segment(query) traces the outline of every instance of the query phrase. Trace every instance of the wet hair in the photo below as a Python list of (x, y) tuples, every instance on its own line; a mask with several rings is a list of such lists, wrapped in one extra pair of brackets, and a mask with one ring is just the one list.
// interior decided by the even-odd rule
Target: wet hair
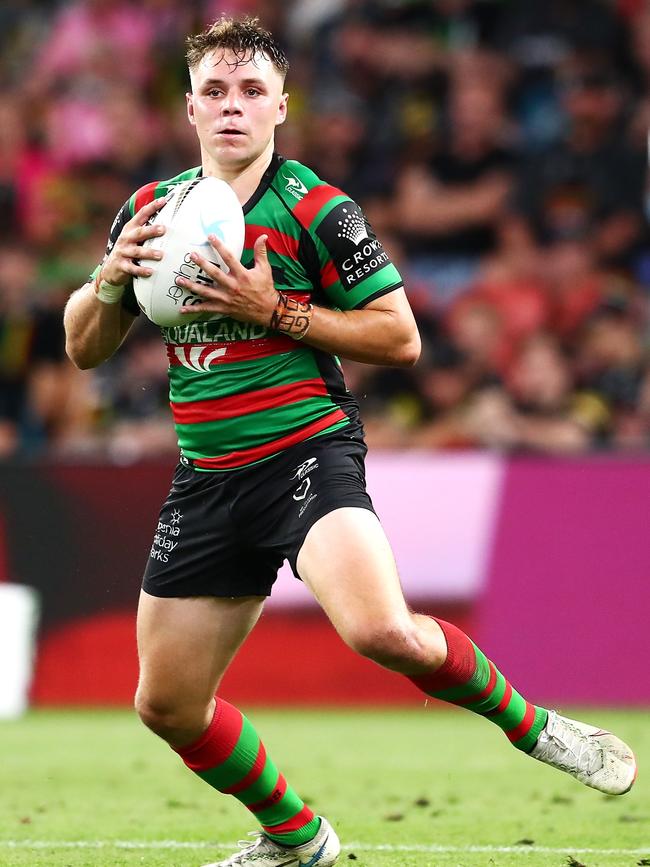
[(232, 66), (237, 67), (261, 55), (269, 59), (276, 71), (285, 77), (289, 68), (289, 62), (284, 52), (270, 32), (261, 26), (258, 18), (244, 16), (241, 20), (223, 16), (201, 33), (187, 37), (186, 43), (187, 47), (186, 58), (189, 69), (194, 69), (208, 53), (217, 50), (232, 52), (236, 59)]

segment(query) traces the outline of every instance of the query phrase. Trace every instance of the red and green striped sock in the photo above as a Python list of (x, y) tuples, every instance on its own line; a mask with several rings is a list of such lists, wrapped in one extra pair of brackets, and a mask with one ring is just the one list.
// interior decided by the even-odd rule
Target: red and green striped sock
[(514, 746), (525, 752), (531, 752), (547, 720), (548, 712), (543, 708), (530, 704), (518, 693), (466, 634), (452, 624), (436, 618), (446, 638), (448, 654), (445, 662), (435, 673), (410, 677), (411, 681), (426, 694), (441, 700), (461, 706), (487, 718), (501, 728)]
[(291, 788), (268, 756), (255, 730), (247, 718), (226, 701), (217, 698), (214, 716), (208, 728), (197, 742), (176, 750), (188, 767), (215, 789), (223, 793), (233, 795), (255, 815), (266, 835), (283, 845), (296, 846), (311, 841), (319, 830), (320, 821)]

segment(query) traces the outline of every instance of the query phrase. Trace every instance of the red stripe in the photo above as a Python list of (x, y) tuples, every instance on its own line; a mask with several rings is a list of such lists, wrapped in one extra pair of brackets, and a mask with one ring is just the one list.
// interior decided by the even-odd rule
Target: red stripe
[(145, 185), (136, 192), (134, 203), (134, 213), (140, 210), (145, 205), (151, 202), (155, 197), (155, 191), (159, 182), (155, 181)]
[(232, 753), (241, 734), (243, 726), (243, 716), (236, 708), (223, 700), (218, 699), (212, 721), (202, 736), (193, 744), (176, 750), (190, 770), (197, 771), (205, 771), (221, 765)]
[(320, 185), (311, 189), (293, 208), (293, 214), (303, 227), (308, 228), (319, 211), (327, 202), (336, 197), (345, 195), (341, 190), (329, 185)]
[(313, 820), (314, 814), (312, 810), (305, 804), (301, 811), (293, 817), (281, 824), (272, 826), (262, 826), (264, 831), (273, 835), (278, 835), (293, 832), (299, 830)]
[(226, 397), (201, 401), (182, 403), (170, 402), (175, 423), (180, 424), (189, 424), (215, 421), (249, 414), (282, 405), (286, 405), (317, 396), (327, 396), (327, 389), (322, 379), (310, 379), (312, 380), (299, 381)]
[(485, 716), (494, 716), (504, 711), (507, 707), (510, 701), (512, 694), (512, 687), (507, 680), (503, 696), (498, 706), (494, 709), (485, 714)]
[(521, 723), (513, 729), (505, 732), (506, 735), (509, 740), (514, 743), (524, 737), (530, 730), (535, 718), (535, 707), (526, 701), (526, 711), (523, 719)]
[(347, 415), (338, 407), (336, 410), (308, 425), (290, 434), (262, 445), (217, 457), (193, 459), (193, 465), (200, 468), (210, 469), (233, 468), (260, 460), (308, 438), (324, 430), (337, 422), (345, 419)]
[(264, 745), (260, 742), (257, 756), (251, 769), (241, 781), (229, 788), (220, 790), (226, 794), (238, 794), (251, 786), (260, 776), (264, 769), (266, 762), (266, 753)]
[(339, 275), (333, 261), (331, 259), (321, 270), (320, 278), (322, 287), (327, 288), (337, 281), (339, 280)]
[(434, 618), (442, 630), (447, 644), (447, 658), (441, 667), (431, 674), (412, 676), (408, 678), (419, 688), (429, 695), (467, 683), (472, 677), (476, 670), (476, 654), (472, 643), (468, 636), (454, 625), (439, 618)]
[(286, 780), (282, 774), (279, 774), (278, 779), (273, 791), (270, 796), (263, 800), (247, 806), (248, 810), (254, 813), (258, 813), (275, 805), (282, 799), (287, 789), (287, 784)]
[(245, 229), (245, 248), (249, 249), (253, 248), (255, 242), (259, 236), (265, 234), (268, 236), (267, 247), (269, 250), (296, 259), (298, 256), (298, 249), (299, 243), (297, 239), (285, 233), (269, 227), (258, 225), (252, 225), (246, 224)]
[[(251, 360), (285, 352), (299, 350), (295, 340), (285, 335), (273, 335), (275, 336), (257, 339), (203, 344), (201, 354), (206, 356), (213, 351), (226, 350), (221, 354), (215, 355), (210, 362), (210, 367), (219, 364)], [(192, 343), (184, 343), (182, 344), (167, 344), (167, 353), (170, 366), (179, 366), (184, 365), (176, 351), (178, 349), (182, 358), (188, 360), (190, 351), (199, 345)], [(188, 362), (184, 366), (193, 367)]]
[(474, 695), (459, 698), (453, 700), (453, 703), (460, 706), (469, 705), (487, 698), (493, 690), (497, 679), (496, 670), (492, 662), (488, 660), (489, 669), (490, 673), (488, 682), (485, 688), (480, 692)]

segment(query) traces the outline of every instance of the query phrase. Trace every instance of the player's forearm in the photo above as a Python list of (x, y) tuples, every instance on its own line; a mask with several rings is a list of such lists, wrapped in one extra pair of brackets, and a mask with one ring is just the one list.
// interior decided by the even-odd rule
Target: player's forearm
[(413, 366), (418, 359), (421, 347), (419, 334), (415, 322), (393, 311), (371, 309), (340, 311), (314, 306), (310, 327), (303, 341), (311, 346), (353, 361), (394, 366)]
[(77, 290), (69, 299), (64, 314), (64, 325), (66, 337), (66, 353), (78, 368), (85, 369), (96, 367), (111, 356), (120, 345), (133, 321), (133, 317), (124, 312), (120, 303), (106, 304), (97, 298), (93, 285), (89, 283)]

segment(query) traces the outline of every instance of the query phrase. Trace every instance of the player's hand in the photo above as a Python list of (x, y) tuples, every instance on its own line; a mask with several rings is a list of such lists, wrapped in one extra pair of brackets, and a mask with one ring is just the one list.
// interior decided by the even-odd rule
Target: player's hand
[(191, 253), (191, 258), (214, 283), (213, 288), (181, 277), (176, 278), (177, 284), (202, 298), (202, 303), (181, 308), (181, 313), (196, 314), (198, 312), (227, 314), (237, 320), (256, 323), (268, 326), (277, 303), (278, 293), (274, 286), (271, 269), (268, 259), (266, 245), (268, 236), (262, 235), (257, 238), (254, 245), (254, 267), (250, 269), (243, 266), (238, 260), (216, 236), (210, 234), (207, 239), (230, 270), (227, 274), (207, 259), (195, 253)]
[(148, 239), (164, 234), (165, 228), (159, 225), (151, 225), (147, 222), (167, 203), (167, 197), (161, 197), (143, 206), (123, 228), (114, 246), (101, 267), (101, 279), (115, 286), (126, 285), (133, 276), (149, 276), (153, 273), (151, 268), (137, 263), (133, 260), (159, 260), (163, 255), (161, 251), (143, 247), (142, 244)]

